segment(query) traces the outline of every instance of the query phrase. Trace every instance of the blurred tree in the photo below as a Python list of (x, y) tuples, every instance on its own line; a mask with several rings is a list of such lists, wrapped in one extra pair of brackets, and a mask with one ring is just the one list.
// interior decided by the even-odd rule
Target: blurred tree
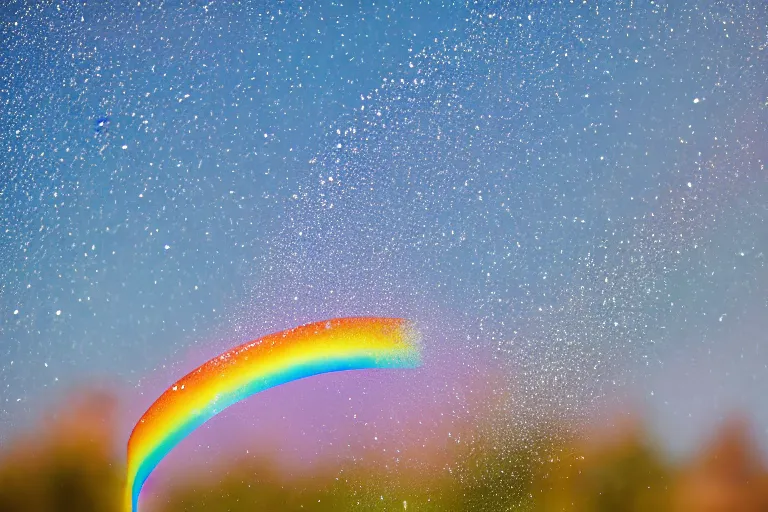
[(762, 463), (756, 444), (750, 434), (747, 422), (741, 418), (735, 417), (725, 422), (714, 438), (694, 461), (682, 470), (675, 489), (674, 510), (682, 512), (723, 512), (730, 511), (755, 512), (768, 510), (768, 472)]
[(45, 428), (16, 440), (7, 451), (0, 456), (0, 512), (117, 512), (122, 481), (122, 470), (115, 467), (111, 457), (114, 404), (110, 396), (98, 394), (86, 394), (62, 409), (63, 413), (49, 420)]
[[(288, 475), (277, 470), (274, 458), (257, 458), (176, 479), (162, 497), (147, 497), (146, 509), (165, 512), (338, 511), (464, 511), (501, 512), (515, 511), (674, 512), (768, 511), (768, 472), (743, 419), (727, 422), (704, 451), (684, 467), (676, 469), (664, 460), (638, 422), (624, 422), (605, 432), (592, 432), (587, 441), (574, 442), (570, 432), (553, 421), (532, 427), (530, 422), (511, 424), (504, 416), (486, 424), (480, 420), (453, 429), (441, 453), (411, 452), (394, 466), (381, 452), (367, 452), (362, 459), (316, 469), (312, 474)], [(119, 512), (121, 501), (124, 468), (113, 459), (113, 400), (108, 396), (88, 392), (70, 402), (39, 429), (15, 440), (0, 453), (0, 512)]]
[(626, 423), (613, 431), (614, 436), (596, 435), (597, 442), (564, 449), (548, 468), (534, 477), (533, 492), (535, 509), (545, 512), (555, 511), (636, 512), (669, 510), (669, 488), (671, 476), (661, 458), (648, 442), (646, 434), (638, 424)]

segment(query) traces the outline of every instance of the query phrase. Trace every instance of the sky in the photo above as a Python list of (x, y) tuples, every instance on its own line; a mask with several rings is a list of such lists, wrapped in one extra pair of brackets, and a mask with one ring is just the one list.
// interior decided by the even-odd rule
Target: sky
[[(284, 404), (317, 432), (363, 433), (354, 414), (374, 414), (380, 430), (395, 432), (395, 411), (418, 423), (421, 414), (459, 424), (472, 409), (471, 386), (514, 391), (509, 416), (557, 410), (565, 421), (581, 422), (622, 396), (649, 416), (657, 433), (673, 450), (686, 451), (732, 410), (748, 410), (761, 442), (768, 443), (768, 413), (761, 391), (768, 388), (768, 273), (766, 269), (768, 200), (768, 4), (762, 1), (474, 2), (183, 2), (142, 0), (127, 2), (13, 1), (0, 8), (0, 391), (0, 444), (48, 410), (75, 386), (109, 380), (125, 401), (124, 434), (165, 387), (200, 363), (238, 343), (306, 322), (353, 315), (402, 316), (416, 320), (425, 336), (426, 367), (415, 379), (361, 375), (301, 383), (240, 408), (192, 441), (199, 449), (223, 433), (268, 427), (259, 410), (278, 418)], [(328, 414), (340, 395), (354, 404), (338, 415)], [(426, 396), (435, 408), (421, 410)]]

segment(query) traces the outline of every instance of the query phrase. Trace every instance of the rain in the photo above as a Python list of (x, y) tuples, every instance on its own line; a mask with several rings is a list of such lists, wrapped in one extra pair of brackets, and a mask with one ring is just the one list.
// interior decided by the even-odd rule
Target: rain
[[(117, 405), (111, 442), (120, 464), (131, 428), (154, 399), (181, 376), (235, 345), (292, 327), (342, 316), (408, 317), (423, 334), (424, 366), (416, 370), (327, 376), (295, 383), (250, 399), (208, 423), (170, 454), (147, 490), (154, 510), (187, 462), (210, 472), (221, 460), (270, 455), (291, 471), (376, 459), (388, 475), (432, 457), (441, 472), (462, 473), (451, 454), (454, 446), (482, 451), (482, 438), (527, 443), (541, 424), (558, 424), (552, 443), (608, 426), (628, 408), (641, 416), (660, 446), (677, 457), (690, 456), (730, 414), (744, 413), (760, 449), (767, 449), (768, 329), (768, 173), (768, 4), (761, 1), (506, 1), (264, 2), (167, 1), (97, 2), (15, 0), (0, 9), (0, 405), (0, 449), (85, 387), (105, 388)], [(418, 500), (392, 491), (388, 509), (431, 510)], [(481, 500), (454, 510), (497, 510)], [(480, 495), (502, 496), (501, 484), (490, 484)]]

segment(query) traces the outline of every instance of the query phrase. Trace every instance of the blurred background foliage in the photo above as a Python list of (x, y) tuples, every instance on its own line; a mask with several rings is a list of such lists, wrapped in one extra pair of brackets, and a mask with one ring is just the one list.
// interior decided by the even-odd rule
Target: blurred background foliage
[[(522, 430), (517, 426), (482, 428), (475, 426), (453, 434), (455, 440), (442, 457), (431, 460), (402, 460), (394, 467), (373, 452), (342, 464), (329, 464), (297, 475), (278, 470), (274, 459), (264, 456), (231, 462), (219, 461), (204, 472), (194, 469), (174, 479), (170, 487), (143, 499), (143, 509), (159, 512), (196, 511), (216, 512), (275, 511), (331, 511), (354, 510), (379, 511), (652, 511), (768, 511), (768, 470), (744, 418), (730, 418), (693, 458), (675, 462), (660, 450), (639, 421), (625, 419), (609, 428), (577, 435), (552, 422)], [(58, 412), (45, 419), (37, 428), (5, 443), (0, 451), (0, 512), (120, 511), (124, 461), (114, 455), (114, 400), (106, 394), (80, 393)]]

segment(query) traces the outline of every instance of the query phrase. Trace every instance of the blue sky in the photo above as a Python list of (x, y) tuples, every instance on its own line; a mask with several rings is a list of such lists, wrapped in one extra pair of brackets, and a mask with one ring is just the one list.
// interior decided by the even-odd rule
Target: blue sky
[[(115, 378), (127, 394), (147, 392), (140, 383), (159, 372), (173, 381), (190, 350), (211, 354), (241, 341), (296, 324), (334, 316), (365, 314), (410, 316), (423, 324), (435, 351), (468, 353), (468, 365), (491, 359), (529, 391), (520, 406), (569, 405), (574, 422), (591, 414), (592, 407), (629, 388), (650, 410), (662, 435), (676, 446), (719, 419), (724, 406), (693, 400), (701, 392), (755, 411), (764, 440), (768, 425), (757, 389), (768, 387), (768, 358), (764, 345), (766, 221), (766, 5), (761, 2), (480, 2), (234, 2), (144, 2), (14, 3), (2, 9), (0, 226), (0, 437), (21, 427), (71, 386), (92, 378)], [(701, 403), (694, 421), (678, 412), (691, 403)], [(97, 134), (94, 123), (108, 115), (108, 132)]]

